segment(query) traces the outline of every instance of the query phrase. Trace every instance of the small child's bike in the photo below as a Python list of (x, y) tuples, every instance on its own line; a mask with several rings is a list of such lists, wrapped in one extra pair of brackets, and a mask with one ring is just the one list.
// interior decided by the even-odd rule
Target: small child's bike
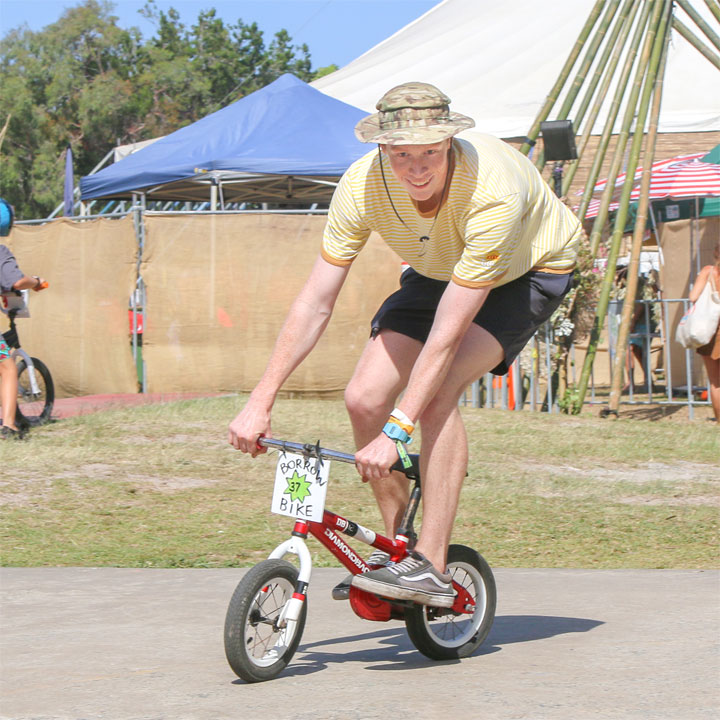
[[(421, 487), (418, 456), (409, 454), (405, 469), (400, 461), (392, 469), (403, 473), (415, 483), (401, 524), (394, 539), (390, 539), (323, 508), (331, 460), (354, 464), (355, 456), (311, 445), (261, 437), (259, 445), (280, 450), (271, 511), (296, 518), (291, 536), (275, 548), (268, 558), (249, 570), (236, 587), (226, 614), (224, 636), (226, 657), (233, 671), (247, 683), (274, 679), (290, 662), (300, 642), (306, 621), (308, 588), (312, 569), (312, 558), (305, 541), (310, 534), (323, 545), (354, 575), (382, 566), (369, 564), (341, 536), (348, 536), (387, 554), (393, 562), (400, 562), (413, 547), (416, 539), (413, 523), (421, 499)], [(411, 641), (422, 654), (433, 660), (457, 659), (471, 655), (485, 640), (493, 623), (496, 605), (496, 587), (491, 569), (481, 555), (469, 547), (454, 544), (449, 547), (447, 562), (456, 595), (452, 608), (438, 608), (407, 601), (385, 599), (351, 586), (348, 594), (351, 607), (360, 618), (375, 621), (404, 620)], [(284, 559), (286, 555), (298, 556), (299, 568)]]
[[(16, 318), (29, 318), (28, 290), (12, 290), (0, 294), (0, 312), (8, 316), (10, 323), (10, 329), (2, 335), (6, 344), (13, 349), (12, 356), (16, 361), (18, 378), (18, 392), (15, 423), (22, 428), (42, 424), (49, 422), (54, 404), (54, 383), (48, 367), (39, 359), (31, 356), (21, 347), (16, 325)], [(48, 287), (46, 282), (42, 287)]]

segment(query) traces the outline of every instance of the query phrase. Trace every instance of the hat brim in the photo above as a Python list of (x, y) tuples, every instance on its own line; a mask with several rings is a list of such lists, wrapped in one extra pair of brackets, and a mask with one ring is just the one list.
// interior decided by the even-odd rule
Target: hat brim
[(362, 142), (394, 145), (411, 144), (430, 144), (438, 142), (453, 136), (464, 130), (474, 127), (476, 123), (470, 117), (450, 111), (447, 122), (419, 125), (402, 128), (380, 129), (379, 113), (372, 114), (359, 122), (355, 127), (355, 136)]

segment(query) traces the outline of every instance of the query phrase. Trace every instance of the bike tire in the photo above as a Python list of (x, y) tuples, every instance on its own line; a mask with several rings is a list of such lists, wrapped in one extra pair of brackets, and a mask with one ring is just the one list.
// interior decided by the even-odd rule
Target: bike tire
[(16, 424), (20, 427), (36, 426), (49, 422), (54, 404), (54, 384), (49, 369), (40, 359), (30, 357), (36, 372), (35, 374), (40, 392), (36, 395), (32, 393), (29, 371), (24, 359), (20, 360), (17, 365), (18, 381), (18, 393), (16, 415)]
[(448, 552), (448, 571), (456, 582), (466, 589), (474, 599), (475, 604), (473, 612), (460, 614), (448, 609), (413, 604), (405, 609), (405, 621), (409, 637), (417, 650), (432, 660), (444, 660), (468, 657), (484, 642), (493, 624), (497, 599), (496, 586), (491, 569), (481, 555), (471, 548), (461, 545), (450, 545)]
[(305, 625), (307, 610), (307, 598), (303, 603), (299, 619), (282, 629), (275, 627), (274, 623), (288, 601), (292, 598), (298, 577), (298, 569), (284, 560), (271, 559), (261, 562), (249, 570), (237, 586), (231, 599), (226, 616), (224, 634), (226, 659), (237, 676), (249, 683), (262, 682), (275, 678), (289, 663), (299, 644)]

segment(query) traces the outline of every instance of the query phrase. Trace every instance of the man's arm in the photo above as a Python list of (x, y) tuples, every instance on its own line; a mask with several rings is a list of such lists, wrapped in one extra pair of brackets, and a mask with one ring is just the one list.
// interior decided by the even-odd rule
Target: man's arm
[[(454, 359), (461, 342), (474, 318), (477, 314), (490, 291), (490, 287), (476, 288), (463, 287), (451, 281), (448, 285), (439, 304), (430, 334), (412, 370), (406, 390), (398, 407), (415, 423), (419, 418), (442, 384)], [(391, 465), (397, 460), (397, 451), (393, 441), (382, 433), (374, 441), (356, 453), (356, 464), (363, 477), (372, 478), (387, 476)]]
[(235, 448), (256, 455), (260, 452), (256, 444), (259, 435), (270, 435), (270, 414), (278, 392), (285, 381), (314, 347), (322, 335), (330, 319), (336, 300), (349, 271), (350, 265), (340, 267), (332, 265), (319, 256), (306, 283), (293, 303), (279, 335), (264, 374), (251, 394), (247, 404), (229, 426), (229, 441)]

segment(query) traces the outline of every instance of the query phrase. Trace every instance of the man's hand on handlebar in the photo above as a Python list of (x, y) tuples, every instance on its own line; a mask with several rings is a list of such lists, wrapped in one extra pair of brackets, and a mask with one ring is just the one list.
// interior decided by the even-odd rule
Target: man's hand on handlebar
[(230, 424), (228, 432), (228, 442), (236, 449), (249, 454), (253, 457), (267, 452), (267, 447), (259, 446), (257, 442), (260, 436), (272, 437), (270, 418), (270, 413), (264, 410), (255, 407), (251, 400)]
[(398, 461), (398, 450), (393, 440), (383, 433), (370, 443), (355, 454), (356, 467), (362, 478), (363, 482), (384, 478), (390, 475), (390, 468)]

